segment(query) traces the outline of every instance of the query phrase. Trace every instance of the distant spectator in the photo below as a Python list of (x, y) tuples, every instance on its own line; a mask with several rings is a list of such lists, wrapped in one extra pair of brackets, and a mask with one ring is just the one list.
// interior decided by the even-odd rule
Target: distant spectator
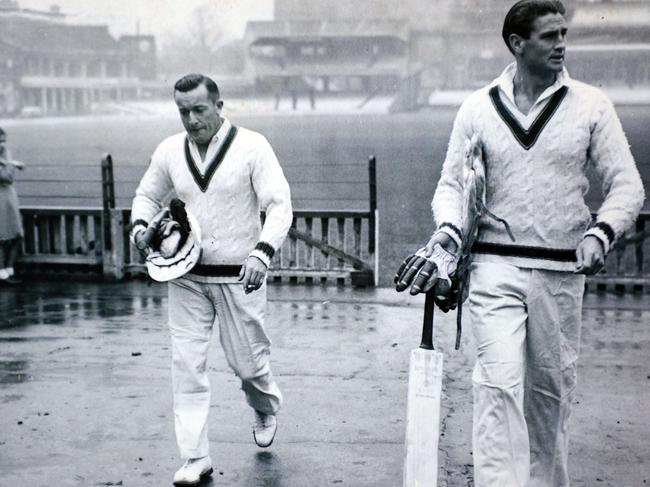
[(6, 133), (0, 127), (0, 284), (17, 284), (21, 282), (14, 277), (14, 266), (18, 253), (20, 241), (23, 236), (23, 231), (17, 194), (13, 186), (15, 170), (22, 170), (24, 165), (17, 161), (13, 160), (9, 151), (6, 147)]

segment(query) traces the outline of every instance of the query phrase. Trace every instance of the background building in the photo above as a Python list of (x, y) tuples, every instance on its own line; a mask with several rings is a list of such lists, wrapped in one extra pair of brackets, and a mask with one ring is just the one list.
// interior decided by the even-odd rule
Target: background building
[(124, 36), (117, 40), (112, 37), (106, 25), (70, 25), (57, 6), (52, 6), (50, 11), (38, 11), (20, 8), (17, 2), (9, 0), (0, 0), (0, 114), (49, 114), (89, 112), (94, 103), (140, 97), (156, 76), (156, 43), (152, 36), (132, 35)]
[[(412, 109), (429, 104), (430, 98), (440, 91), (475, 89), (494, 79), (512, 59), (500, 35), (504, 15), (512, 4), (512, 0), (404, 0), (398, 3), (385, 0), (362, 0), (350, 3), (333, 0), (306, 2), (299, 0), (275, 0), (275, 20), (249, 23), (246, 35), (253, 75), (260, 91), (280, 93), (313, 92), (318, 94), (334, 92), (361, 93), (370, 97), (378, 93), (392, 93), (394, 97), (393, 109)], [(606, 86), (650, 86), (650, 2), (641, 0), (597, 1), (564, 0), (570, 27), (570, 41), (567, 56), (567, 64), (573, 76)]]

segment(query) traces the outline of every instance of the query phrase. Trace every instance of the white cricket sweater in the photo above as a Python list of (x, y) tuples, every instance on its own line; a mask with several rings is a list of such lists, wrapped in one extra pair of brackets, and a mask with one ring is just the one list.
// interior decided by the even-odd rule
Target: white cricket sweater
[[(132, 220), (135, 224), (148, 222), (161, 209), (171, 190), (185, 202), (187, 210), (195, 216), (201, 228), (202, 238), (202, 252), (200, 264), (204, 266), (240, 266), (249, 255), (255, 255), (268, 265), (275, 251), (279, 249), (292, 223), (292, 210), (289, 186), (271, 146), (263, 135), (241, 127), (235, 127), (236, 133), (230, 142), (232, 124), (226, 118), (209, 147), (205, 164), (198, 160), (198, 152), (184, 132), (169, 137), (161, 142), (152, 155), (150, 164), (137, 189), (132, 208)], [(205, 282), (235, 282), (237, 276), (201, 276), (186, 274), (188, 278)], [(260, 218), (260, 209), (267, 213), (262, 227)]]
[[(566, 72), (559, 75), (556, 83), (542, 94), (528, 116), (517, 112), (512, 91), (513, 79), (516, 67), (513, 63), (494, 82), (470, 95), (461, 106), (455, 120), (443, 169), (432, 203), (434, 218), (438, 228), (460, 241), (462, 194), (462, 166), (466, 140), (477, 134), (482, 144), (487, 177), (487, 206), (490, 211), (508, 222), (517, 240), (513, 244), (502, 225), (484, 216), (479, 222), (479, 234), (473, 251), (475, 260), (503, 260), (522, 267), (567, 271), (575, 269), (575, 250), (586, 233), (598, 237), (607, 251), (615, 238), (619, 237), (636, 219), (644, 201), (644, 189), (620, 122), (610, 101), (599, 89), (571, 79)], [(602, 179), (605, 198), (591, 227), (591, 214), (583, 198), (589, 186), (586, 171), (590, 164)]]

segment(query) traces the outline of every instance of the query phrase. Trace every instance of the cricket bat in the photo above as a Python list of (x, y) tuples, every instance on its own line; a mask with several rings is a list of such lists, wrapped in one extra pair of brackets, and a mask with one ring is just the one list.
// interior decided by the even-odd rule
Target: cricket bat
[(422, 339), (419, 348), (411, 350), (409, 372), (404, 468), (403, 477), (403, 487), (436, 487), (438, 476), (438, 449), (442, 382), (443, 354), (434, 350), (432, 341), (434, 309), (433, 290), (426, 293)]

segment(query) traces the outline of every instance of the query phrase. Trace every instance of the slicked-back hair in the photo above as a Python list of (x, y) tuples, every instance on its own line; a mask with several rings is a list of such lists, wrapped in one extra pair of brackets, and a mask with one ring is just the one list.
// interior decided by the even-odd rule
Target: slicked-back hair
[(174, 91), (178, 91), (184, 93), (192, 90), (203, 84), (207, 89), (209, 98), (215, 103), (219, 100), (220, 96), (219, 90), (217, 84), (210, 78), (201, 74), (193, 73), (184, 76), (177, 81), (174, 86)]
[(511, 46), (509, 40), (511, 34), (516, 34), (525, 39), (529, 39), (535, 19), (547, 14), (558, 14), (565, 15), (566, 9), (560, 0), (520, 0), (512, 6), (505, 17), (502, 32), (502, 36), (509, 50), (514, 54)]

